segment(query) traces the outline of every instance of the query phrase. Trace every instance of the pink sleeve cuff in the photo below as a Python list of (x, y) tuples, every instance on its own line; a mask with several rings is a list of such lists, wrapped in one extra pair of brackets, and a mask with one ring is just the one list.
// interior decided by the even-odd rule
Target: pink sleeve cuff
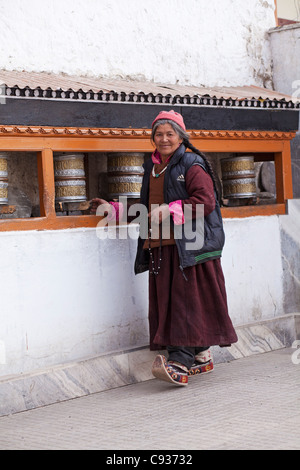
[(112, 206), (112, 210), (111, 212), (107, 217), (107, 221), (109, 222), (113, 221), (117, 221), (117, 222), (121, 220), (123, 216), (124, 208), (122, 203), (116, 202), (110, 202), (108, 203)]
[(179, 225), (184, 224), (185, 220), (184, 219), (184, 215), (182, 207), (182, 202), (181, 200), (177, 200), (170, 203), (169, 204), (169, 209), (173, 219), (175, 225)]

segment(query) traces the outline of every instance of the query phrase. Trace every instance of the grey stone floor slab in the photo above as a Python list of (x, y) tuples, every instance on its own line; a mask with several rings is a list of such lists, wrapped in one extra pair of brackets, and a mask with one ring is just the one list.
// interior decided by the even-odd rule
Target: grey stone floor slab
[(292, 349), (282, 349), (269, 352), (216, 365), (213, 373), (192, 377), (187, 388), (181, 388), (154, 379), (133, 385), (129, 385), (83, 397), (0, 418), (0, 450), (75, 450), (92, 449), (115, 450), (168, 450), (275, 449), (300, 449), (300, 363), (300, 352)]

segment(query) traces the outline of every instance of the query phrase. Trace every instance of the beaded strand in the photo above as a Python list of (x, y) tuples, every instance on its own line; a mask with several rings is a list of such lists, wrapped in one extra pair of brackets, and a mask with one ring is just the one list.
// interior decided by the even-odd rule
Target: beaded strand
[(151, 247), (151, 234), (152, 230), (150, 227), (149, 232), (149, 246), (148, 250), (150, 255), (151, 267), (150, 274), (153, 275), (157, 276), (158, 275), (161, 268), (161, 264), (162, 258), (161, 259), (162, 251), (162, 233), (160, 230), (160, 239), (159, 254), (159, 258), (158, 265), (156, 271), (155, 268), (153, 254)]

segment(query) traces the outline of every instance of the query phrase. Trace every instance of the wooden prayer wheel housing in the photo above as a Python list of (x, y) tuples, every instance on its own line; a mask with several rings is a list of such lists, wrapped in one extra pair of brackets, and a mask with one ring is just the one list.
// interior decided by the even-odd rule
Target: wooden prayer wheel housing
[(87, 198), (86, 193), (86, 183), (84, 163), (84, 154), (71, 154), (67, 155), (54, 156), (55, 191), (55, 196), (56, 202), (79, 202), (86, 201)]
[(221, 160), (223, 191), (223, 197), (226, 199), (237, 199), (254, 198), (257, 194), (255, 177), (254, 158), (253, 156), (243, 156), (239, 157), (235, 157)]
[(3, 205), (7, 205), (8, 203), (8, 174), (7, 155), (4, 153), (0, 153), (0, 204)]
[(108, 162), (107, 166), (108, 178), (108, 189), (109, 197), (113, 199), (121, 196), (125, 196), (129, 198), (139, 198), (141, 189), (144, 171), (142, 166), (144, 162), (144, 153), (113, 153), (108, 155)]

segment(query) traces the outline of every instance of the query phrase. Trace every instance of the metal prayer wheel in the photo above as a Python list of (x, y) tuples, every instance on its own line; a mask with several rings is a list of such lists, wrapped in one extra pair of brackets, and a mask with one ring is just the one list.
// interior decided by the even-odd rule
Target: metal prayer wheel
[(0, 205), (4, 205), (8, 204), (8, 170), (7, 155), (3, 153), (0, 153)]
[(113, 199), (121, 196), (125, 196), (129, 198), (139, 198), (141, 189), (144, 171), (142, 166), (144, 162), (144, 153), (113, 153), (108, 155), (108, 162), (107, 166), (108, 178), (108, 189), (109, 197)]
[(243, 156), (239, 157), (235, 157), (221, 160), (223, 191), (223, 197), (226, 199), (240, 199), (256, 197), (257, 192), (256, 189), (254, 158), (253, 156)]
[(56, 202), (81, 202), (87, 200), (86, 191), (86, 181), (84, 163), (84, 154), (70, 154), (68, 155), (54, 156), (55, 191), (55, 196)]

